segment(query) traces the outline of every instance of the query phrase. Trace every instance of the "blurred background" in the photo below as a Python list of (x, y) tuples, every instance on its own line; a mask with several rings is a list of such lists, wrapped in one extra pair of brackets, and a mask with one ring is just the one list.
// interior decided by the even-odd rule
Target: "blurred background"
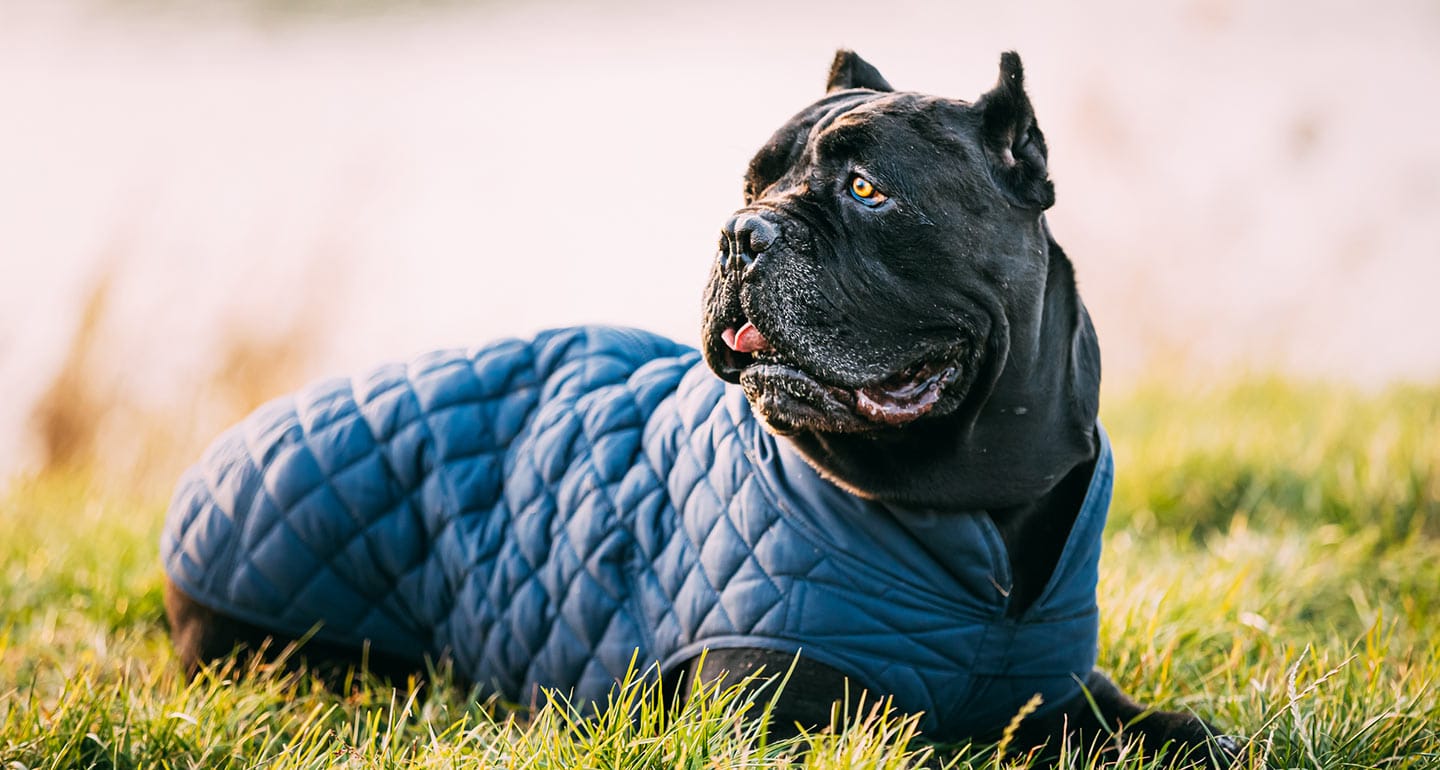
[(1440, 377), (1440, 107), (1440, 5), (1431, 0), (1245, 2), (1194, 0), (1137, 3), (725, 2), (151, 0), (0, 0), (0, 445), (0, 480), (67, 464), (166, 482), (216, 432), (259, 402), (325, 374), (352, 372), (417, 353), (586, 321), (639, 326), (696, 343), (699, 297), (721, 222), (739, 203), (743, 165), (774, 128), (820, 93), (834, 48), (854, 47), (898, 87), (972, 99), (992, 85), (1002, 49), (1023, 54), (1031, 97), (1049, 141), (1058, 202), (1049, 216), (1056, 237), (1072, 257), (1102, 340), (1108, 393), (1157, 375), (1202, 380), (1249, 369), (1367, 386)]

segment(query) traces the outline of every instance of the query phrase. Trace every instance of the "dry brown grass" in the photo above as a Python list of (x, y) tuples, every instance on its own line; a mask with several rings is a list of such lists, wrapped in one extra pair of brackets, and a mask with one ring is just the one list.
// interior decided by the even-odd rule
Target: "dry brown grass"
[(145, 492), (162, 491), (214, 435), (265, 401), (299, 386), (312, 374), (310, 363), (319, 347), (319, 320), (327, 306), (321, 301), (302, 303), (275, 323), (273, 317), (263, 326), (254, 318), (236, 317), (222, 330), (202, 368), (192, 374), (190, 386), (176, 389), (180, 395), (159, 405), (148, 404), (126, 381), (125, 368), (140, 363), (119, 361), (109, 353), (109, 341), (119, 336), (119, 321), (111, 311), (117, 276), (126, 263), (116, 258), (96, 273), (82, 305), (79, 322), (69, 341), (60, 366), (30, 411), (27, 425), (40, 475), (85, 474), (99, 483), (118, 482), (125, 488)]
[(59, 370), (33, 408), (30, 419), (32, 433), (37, 443), (41, 468), (48, 471), (72, 470), (93, 465), (96, 458), (99, 427), (117, 406), (115, 390), (100, 372), (100, 340), (105, 322), (114, 275), (113, 269), (106, 268), (96, 276), (82, 306), (81, 317)]

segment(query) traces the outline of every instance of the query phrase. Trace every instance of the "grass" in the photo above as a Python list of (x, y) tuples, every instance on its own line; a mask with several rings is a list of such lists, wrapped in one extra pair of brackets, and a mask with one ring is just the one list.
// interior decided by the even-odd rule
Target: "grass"
[[(1397, 387), (1373, 394), (1336, 386), (1251, 378), (1223, 387), (1143, 386), (1106, 404), (1105, 421), (1117, 449), (1119, 475), (1099, 588), (1103, 613), (1101, 663), (1125, 689), (1161, 708), (1189, 709), (1248, 738), (1245, 767), (1440, 768), (1440, 387)], [(98, 485), (74, 469), (13, 483), (0, 508), (0, 768), (55, 768), (808, 767), (1025, 767), (1024, 758), (1001, 758), (992, 746), (936, 747), (914, 739), (913, 723), (872, 705), (857, 704), (850, 729), (767, 742), (750, 716), (764, 709), (733, 688), (695, 697), (665, 719), (660, 694), (636, 680), (617, 690), (617, 705), (600, 718), (582, 719), (560, 702), (526, 713), (461, 690), (443, 676), (422, 698), (413, 686), (391, 687), (362, 676), (333, 691), (306, 676), (261, 669), (242, 677), (229, 665), (190, 682), (177, 670), (166, 639), (155, 545), (165, 500), (142, 489)], [(1063, 767), (1149, 767), (1138, 755), (1098, 760), (1076, 753)]]

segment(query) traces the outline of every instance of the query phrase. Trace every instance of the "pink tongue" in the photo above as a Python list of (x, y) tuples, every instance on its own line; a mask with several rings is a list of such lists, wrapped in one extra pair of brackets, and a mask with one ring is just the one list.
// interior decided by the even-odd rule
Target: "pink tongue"
[(722, 333), (722, 339), (732, 350), (742, 353), (751, 353), (762, 350), (770, 349), (769, 341), (748, 321), (742, 325), (738, 331), (731, 329), (725, 329)]

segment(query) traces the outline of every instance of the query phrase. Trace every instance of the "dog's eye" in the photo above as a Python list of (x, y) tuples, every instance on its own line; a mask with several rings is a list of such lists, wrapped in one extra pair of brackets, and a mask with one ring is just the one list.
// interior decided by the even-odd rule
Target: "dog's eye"
[(849, 188), (850, 195), (864, 205), (874, 207), (885, 201), (888, 197), (876, 189), (872, 182), (862, 176), (856, 175), (852, 178)]

